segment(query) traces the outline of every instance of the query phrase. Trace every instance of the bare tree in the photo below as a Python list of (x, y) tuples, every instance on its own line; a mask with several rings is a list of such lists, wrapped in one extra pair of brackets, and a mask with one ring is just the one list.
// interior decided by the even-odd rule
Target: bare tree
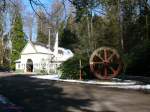
[(27, 12), (27, 13), (24, 18), (25, 18), (24, 21), (24, 25), (26, 29), (28, 32), (29, 40), (33, 41), (32, 40), (33, 32), (34, 23), (35, 19), (35, 15), (33, 13), (29, 12)]
[(62, 12), (64, 12), (64, 8), (62, 2), (59, 1), (61, 0), (55, 0), (52, 5), (51, 8), (52, 10), (51, 11), (50, 22), (53, 26), (55, 30), (58, 30), (59, 28), (60, 23), (62, 22), (62, 18), (64, 13)]

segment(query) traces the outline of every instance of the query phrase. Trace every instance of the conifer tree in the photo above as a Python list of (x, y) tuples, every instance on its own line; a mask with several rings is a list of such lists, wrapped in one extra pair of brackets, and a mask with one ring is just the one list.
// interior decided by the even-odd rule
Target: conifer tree
[(16, 8), (16, 10), (13, 16), (14, 16), (14, 20), (13, 27), (11, 30), (11, 38), (12, 46), (11, 61), (11, 68), (14, 69), (15, 67), (15, 60), (19, 59), (20, 54), (25, 44), (24, 34), (23, 29), (23, 24), (21, 14), (18, 8)]
[(74, 19), (72, 15), (71, 14), (69, 18), (68, 18), (66, 26), (63, 30), (64, 31), (60, 31), (62, 32), (60, 35), (60, 46), (66, 48), (70, 49), (75, 52), (75, 50), (76, 50), (78, 46), (77, 47), (78, 43), (78, 39), (76, 34), (75, 33), (75, 26)]

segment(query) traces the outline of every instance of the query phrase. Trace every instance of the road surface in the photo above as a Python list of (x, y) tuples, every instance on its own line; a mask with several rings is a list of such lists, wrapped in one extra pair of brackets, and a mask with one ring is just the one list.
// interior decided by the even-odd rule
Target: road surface
[(137, 91), (120, 89), (106, 88), (102, 87), (99, 85), (94, 85), (82, 84), (65, 82), (61, 82), (31, 78), (28, 76), (15, 76), (7, 75), (4, 77), (6, 75), (2, 75), (3, 77), (0, 77), (0, 94), (4, 95), (5, 96), (14, 103), (24, 108), (24, 112), (150, 112), (150, 94), (142, 91)]

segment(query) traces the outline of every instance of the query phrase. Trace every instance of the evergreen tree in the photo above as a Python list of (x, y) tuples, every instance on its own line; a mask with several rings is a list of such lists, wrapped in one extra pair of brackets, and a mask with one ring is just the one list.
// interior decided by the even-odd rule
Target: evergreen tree
[(14, 20), (13, 27), (11, 30), (11, 38), (12, 46), (11, 61), (11, 68), (14, 69), (15, 67), (15, 60), (19, 59), (20, 54), (24, 46), (26, 41), (25, 40), (24, 38), (23, 25), (21, 14), (18, 8), (16, 8), (16, 10), (13, 16), (14, 16)]
[(92, 13), (90, 12), (99, 5), (99, 1), (97, 0), (69, 0), (76, 9), (76, 20), (79, 21), (81, 20), (83, 16), (86, 16)]
[(68, 18), (66, 26), (63, 30), (62, 32), (61, 30), (60, 41), (59, 39), (60, 43), (59, 45), (62, 47), (70, 49), (75, 52), (75, 50), (76, 50), (78, 46), (77, 47), (78, 43), (78, 39), (75, 31), (75, 26), (74, 19), (71, 14), (69, 18)]

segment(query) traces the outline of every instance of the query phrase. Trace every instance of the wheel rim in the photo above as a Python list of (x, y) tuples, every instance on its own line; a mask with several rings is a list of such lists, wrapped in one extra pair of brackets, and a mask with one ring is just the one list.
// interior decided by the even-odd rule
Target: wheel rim
[(90, 68), (91, 70), (98, 79), (111, 79), (116, 76), (120, 73), (123, 67), (123, 66), (120, 56), (116, 50), (112, 48), (106, 47), (103, 47), (96, 49), (93, 53), (90, 58)]

